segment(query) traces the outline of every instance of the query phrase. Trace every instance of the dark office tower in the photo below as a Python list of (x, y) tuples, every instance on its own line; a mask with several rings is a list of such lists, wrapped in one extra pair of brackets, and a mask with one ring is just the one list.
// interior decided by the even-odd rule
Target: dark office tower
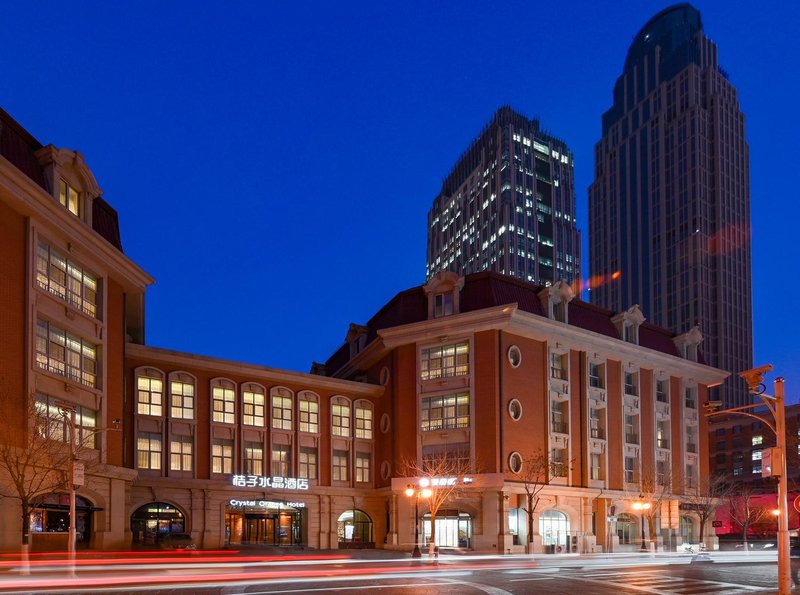
[[(697, 324), (704, 338), (701, 350), (708, 364), (734, 373), (752, 367), (752, 323), (749, 221), (749, 159), (742, 114), (735, 89), (718, 63), (716, 45), (704, 35), (699, 11), (687, 3), (665, 9), (648, 22), (636, 36), (628, 52), (623, 71), (615, 85), (613, 106), (602, 116), (602, 138), (595, 147), (595, 179), (589, 190), (590, 269), (593, 281), (590, 301), (618, 312), (637, 303), (651, 322), (683, 333)], [(730, 406), (751, 402), (745, 387), (734, 375), (722, 388), (718, 397)]]
[(580, 237), (576, 226), (573, 175), (573, 155), (564, 142), (542, 131), (538, 120), (530, 120), (506, 106), (497, 111), (492, 120), (462, 156), (446, 179), (428, 214), (427, 274), (429, 278), (440, 271), (447, 270), (463, 275), (485, 270), (491, 270), (543, 285), (563, 279), (569, 282), (580, 279)]

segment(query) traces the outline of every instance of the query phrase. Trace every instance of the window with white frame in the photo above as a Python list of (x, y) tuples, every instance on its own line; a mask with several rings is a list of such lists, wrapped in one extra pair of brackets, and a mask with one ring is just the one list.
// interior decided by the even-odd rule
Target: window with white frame
[(71, 379), (90, 387), (97, 387), (98, 364), (97, 348), (94, 344), (68, 332), (54, 324), (42, 319), (38, 319), (37, 324), (36, 349), (36, 362), (39, 367), (48, 371)]
[(192, 452), (192, 438), (189, 436), (172, 436), (170, 440), (170, 470), (175, 471), (192, 471), (192, 463), (193, 459)]
[(349, 476), (348, 469), (348, 455), (347, 451), (339, 450), (334, 450), (332, 458), (332, 481), (348, 481)]
[(272, 389), (271, 394), (272, 420), (272, 429), (292, 430), (292, 419), (293, 401), (291, 392), (285, 389)]
[(626, 483), (635, 483), (638, 476), (635, 457), (626, 456), (624, 459), (624, 479)]
[(421, 398), (421, 431), (427, 431), (470, 427), (470, 412), (469, 393), (464, 392), (455, 394), (425, 397)]
[(567, 460), (567, 453), (566, 449), (560, 448), (554, 448), (550, 450), (551, 473), (553, 477), (566, 477), (568, 469)]
[(233, 470), (233, 441), (224, 439), (214, 439), (212, 443), (211, 461), (212, 465), (212, 473), (217, 474), (231, 474)]
[(170, 380), (171, 417), (177, 419), (194, 419), (194, 400), (195, 390), (194, 381), (189, 375), (181, 374)]
[(245, 442), (243, 452), (244, 473), (248, 475), (255, 475), (259, 476), (263, 475), (264, 467), (264, 450), (262, 444), (255, 442)]
[(316, 448), (308, 447), (300, 447), (298, 454), (298, 477), (308, 479), (317, 479), (317, 471), (318, 465)]
[(242, 387), (242, 406), (243, 424), (249, 426), (264, 427), (265, 423), (265, 395), (264, 391), (260, 386), (249, 384)]
[(331, 412), (332, 416), (332, 432), (334, 436), (350, 437), (351, 433), (351, 409), (349, 404), (340, 401), (332, 403), (332, 408)]
[(605, 439), (605, 418), (604, 409), (590, 408), (590, 416), (589, 420), (590, 424), (590, 437), (596, 439)]
[(670, 445), (670, 420), (658, 420), (656, 426), (656, 447), (662, 449), (669, 449)]
[[(758, 434), (760, 435), (753, 435), (751, 440), (751, 444), (754, 446), (763, 444), (763, 435)], [(800, 434), (800, 431), (797, 432)]]
[(602, 455), (599, 453), (591, 453), (590, 458), (590, 479), (595, 480), (600, 480), (604, 479), (602, 472)]
[(75, 306), (89, 316), (97, 318), (98, 313), (98, 291), (99, 285), (97, 277), (90, 273), (81, 266), (66, 257), (47, 243), (39, 241), (37, 252), (36, 279), (39, 287)]
[(696, 488), (698, 484), (697, 471), (697, 466), (693, 464), (687, 464), (685, 468), (686, 482), (686, 487), (691, 489)]
[(62, 411), (64, 406), (61, 400), (51, 396), (39, 393), (35, 401), (37, 434), (41, 437), (65, 443), (70, 440), (68, 418), (74, 418), (75, 435), (74, 440), (76, 447), (80, 447), (93, 449), (97, 448), (97, 420), (98, 414), (96, 410), (74, 404), (70, 404), (75, 413), (66, 412), (66, 417)]
[(625, 441), (629, 444), (639, 444), (639, 415), (626, 414), (624, 415), (625, 435)]
[(434, 296), (434, 317), (436, 318), (453, 315), (453, 307), (454, 301), (452, 292), (448, 292), (444, 293), (439, 293)]
[(568, 380), (568, 354), (563, 353), (551, 352), (551, 377), (555, 379)]
[(656, 463), (656, 481), (657, 485), (662, 486), (668, 485), (669, 479), (669, 462), (665, 460), (657, 460)]
[(213, 422), (220, 423), (232, 424), (236, 422), (235, 407), (236, 395), (233, 383), (222, 380), (218, 380), (212, 382), (212, 394)]
[(65, 181), (62, 178), (59, 182), (59, 203), (75, 216), (82, 217), (82, 204), (80, 194), (77, 190)]
[(638, 396), (639, 392), (639, 380), (637, 372), (626, 371), (624, 374), (624, 389), (626, 394), (634, 396)]
[(370, 481), (370, 462), (371, 458), (369, 453), (358, 453), (357, 451), (355, 458), (355, 472), (356, 474), (355, 481), (359, 483), (366, 483)]
[(667, 403), (669, 402), (669, 384), (668, 380), (662, 379), (656, 379), (656, 399), (658, 402)]
[(685, 430), (686, 434), (686, 451), (689, 453), (698, 453), (698, 431), (696, 426), (688, 425)]
[(469, 345), (467, 341), (453, 344), (436, 346), (422, 349), (420, 353), (420, 372), (421, 380), (430, 380), (469, 375)]
[(601, 389), (605, 389), (605, 365), (603, 364), (589, 362), (589, 383), (590, 387)]
[(291, 446), (274, 444), (271, 451), (271, 471), (273, 476), (287, 477), (291, 475)]
[(694, 387), (685, 387), (685, 407), (689, 409), (697, 409), (697, 389)]
[(309, 433), (319, 433), (319, 404), (316, 396), (310, 393), (300, 393), (298, 405), (299, 413), (299, 431)]
[(139, 469), (161, 470), (162, 445), (162, 437), (159, 433), (143, 432), (139, 432), (137, 436), (137, 465)]
[(162, 416), (163, 412), (163, 398), (164, 384), (163, 379), (157, 371), (145, 370), (137, 373), (137, 411), (139, 415)]
[(356, 401), (355, 406), (355, 434), (356, 438), (367, 439), (372, 439), (373, 435), (373, 412), (370, 403), (365, 401)]
[(559, 401), (553, 400), (551, 403), (551, 431), (556, 433), (567, 434), (568, 432), (568, 401)]

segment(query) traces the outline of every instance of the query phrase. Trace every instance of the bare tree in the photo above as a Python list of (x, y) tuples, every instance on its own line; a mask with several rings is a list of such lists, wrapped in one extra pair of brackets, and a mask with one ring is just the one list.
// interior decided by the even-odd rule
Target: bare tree
[(649, 541), (652, 545), (652, 550), (656, 549), (657, 542), (656, 527), (656, 521), (662, 509), (662, 504), (674, 498), (671, 477), (670, 466), (666, 464), (660, 469), (649, 467), (642, 471), (640, 485), (640, 493), (635, 496), (651, 505), (641, 510), (643, 519), (647, 521)]
[(29, 549), (29, 519), (35, 496), (65, 487), (70, 460), (70, 450), (65, 441), (66, 435), (64, 421), (48, 417), (46, 408), (37, 405), (35, 398), (30, 396), (20, 410), (13, 407), (13, 402), (6, 393), (0, 399), (0, 418), (8, 421), (23, 419), (22, 423), (8, 423), (0, 440), (0, 495), (20, 501), (21, 509), (22, 555), (26, 560)]
[(707, 523), (715, 518), (716, 512), (728, 496), (732, 494), (732, 486), (726, 476), (719, 474), (713, 474), (706, 476), (701, 476), (696, 490), (684, 496), (683, 501), (698, 515), (700, 522), (700, 540), (705, 543), (705, 530)]
[(769, 510), (757, 504), (755, 487), (748, 483), (740, 483), (727, 496), (730, 517), (733, 522), (741, 528), (744, 547), (747, 552), (748, 546), (748, 532), (751, 526), (765, 519), (770, 514)]
[(417, 461), (403, 460), (400, 466), (401, 473), (406, 476), (418, 478), (418, 488), (426, 489), (430, 494), (421, 500), (426, 502), (430, 514), (431, 532), (429, 547), (429, 557), (434, 557), (435, 553), (436, 531), (436, 516), (445, 504), (458, 496), (468, 484), (464, 480), (474, 471), (469, 459), (460, 456), (460, 452), (448, 450), (443, 450), (437, 453), (425, 456), (420, 465)]
[(527, 517), (528, 535), (526, 547), (526, 553), (533, 554), (534, 517), (540, 501), (540, 494), (554, 477), (564, 476), (569, 469), (569, 465), (565, 463), (552, 461), (547, 452), (540, 448), (528, 453), (522, 457), (520, 469), (517, 474), (522, 482), (525, 493), (525, 504), (522, 508)]

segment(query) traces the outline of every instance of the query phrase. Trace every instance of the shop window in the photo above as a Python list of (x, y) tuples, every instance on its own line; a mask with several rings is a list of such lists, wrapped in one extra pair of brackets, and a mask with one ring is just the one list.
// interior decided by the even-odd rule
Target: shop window
[(153, 502), (138, 508), (131, 516), (131, 528), (134, 544), (141, 545), (155, 545), (165, 536), (171, 533), (186, 533), (186, 523), (184, 515), (178, 508), (170, 504), (162, 502)]
[(346, 510), (337, 518), (337, 534), (339, 543), (343, 545), (350, 543), (367, 544), (373, 543), (373, 524), (371, 518), (363, 511), (357, 509), (353, 510)]

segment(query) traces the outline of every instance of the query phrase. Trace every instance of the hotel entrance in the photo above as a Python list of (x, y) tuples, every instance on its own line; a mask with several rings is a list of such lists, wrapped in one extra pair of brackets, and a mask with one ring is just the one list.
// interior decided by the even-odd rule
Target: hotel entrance
[(230, 500), (226, 507), (225, 520), (226, 544), (238, 545), (243, 544), (277, 545), (284, 546), (297, 545), (305, 543), (303, 532), (304, 503), (261, 500)]

